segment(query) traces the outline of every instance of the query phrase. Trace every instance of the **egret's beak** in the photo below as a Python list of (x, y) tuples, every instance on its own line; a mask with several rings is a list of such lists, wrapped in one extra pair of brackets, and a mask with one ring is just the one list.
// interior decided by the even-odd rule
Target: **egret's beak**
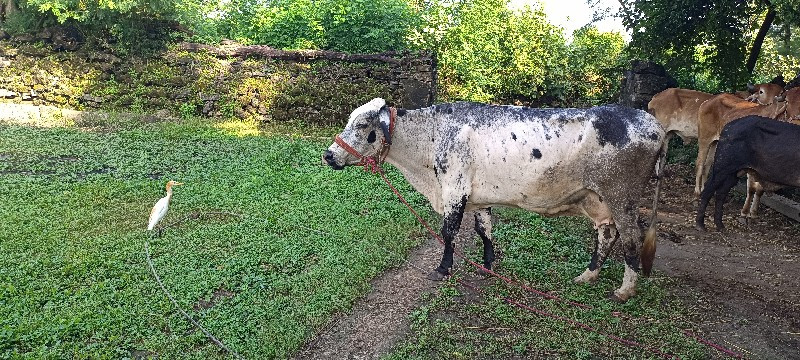
[(184, 183), (180, 182), (176, 182), (173, 184), (177, 186), (178, 185), (184, 185)]

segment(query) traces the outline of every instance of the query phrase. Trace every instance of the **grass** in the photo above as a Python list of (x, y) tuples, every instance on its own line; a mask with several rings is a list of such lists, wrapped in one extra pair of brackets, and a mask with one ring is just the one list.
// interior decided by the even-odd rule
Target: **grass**
[[(589, 260), (587, 245), (594, 232), (590, 223), (582, 218), (545, 218), (519, 210), (504, 209), (498, 212), (499, 223), (494, 226), (495, 244), (502, 252), (498, 268), (501, 273), (518, 279), (536, 288), (566, 299), (590, 305), (593, 309), (587, 310), (549, 300), (497, 281), (477, 280), (485, 289), (485, 294), (480, 294), (452, 280), (429, 298), (423, 306), (411, 315), (411, 334), (385, 359), (485, 359), (548, 358), (579, 359), (612, 358), (659, 358), (652, 353), (623, 345), (613, 340), (562, 321), (523, 310), (504, 302), (500, 297), (508, 297), (558, 316), (567, 317), (589, 325), (605, 333), (640, 342), (647, 346), (683, 358), (708, 358), (708, 350), (695, 341), (684, 336), (681, 329), (691, 329), (687, 311), (674, 296), (665, 291), (673, 280), (655, 274), (652, 279), (640, 279), (635, 297), (621, 305), (607, 299), (607, 294), (621, 284), (623, 263), (610, 259), (606, 262), (599, 281), (592, 285), (573, 284), (572, 279), (583, 271)], [(468, 282), (476, 282), (475, 278), (462, 273), (458, 276)], [(626, 318), (612, 316), (611, 312), (621, 312), (630, 316)], [(480, 258), (480, 253), (474, 251), (470, 256), (477, 262)], [(462, 265), (463, 271), (471, 271), (469, 265)]]
[[(398, 265), (425, 234), (378, 178), (354, 169), (337, 173), (320, 164), (319, 154), (330, 142), (331, 129), (284, 126), (258, 130), (253, 122), (229, 121), (208, 123), (193, 119), (145, 124), (131, 117), (101, 116), (0, 125), (0, 358), (228, 358), (179, 314), (153, 281), (142, 248), (149, 235), (144, 229), (151, 205), (164, 194), (164, 184), (169, 178), (187, 183), (177, 188), (165, 224), (199, 212), (226, 211), (244, 215), (203, 217), (181, 223), (150, 243), (154, 263), (166, 285), (182, 307), (231, 348), (247, 358), (285, 358), (290, 356), (337, 312), (348, 310), (356, 299), (369, 291), (369, 280), (391, 266)], [(639, 281), (638, 295), (623, 306), (606, 300), (606, 294), (621, 284), (623, 266), (609, 259), (596, 285), (575, 285), (570, 280), (584, 269), (589, 259), (587, 244), (594, 235), (590, 224), (582, 218), (544, 218), (522, 211), (500, 209), (494, 231), (497, 248), (501, 250), (499, 271), (562, 297), (591, 305), (588, 311), (545, 300), (497, 282), (481, 282), (488, 294), (480, 295), (450, 280), (410, 315), (412, 330), (387, 359), (568, 358), (646, 358), (651, 355), (554, 319), (538, 316), (504, 303), (495, 296), (510, 297), (560, 316), (570, 317), (613, 335), (635, 340), (683, 358), (708, 358), (709, 351), (681, 334), (680, 329), (691, 328), (687, 312), (667, 290), (674, 280), (659, 276)], [(429, 207), (391, 168), (389, 175), (419, 210)], [(629, 320), (609, 315), (618, 310), (639, 320)], [(475, 249), (468, 255), (477, 260), (481, 256)], [(474, 280), (462, 273), (455, 276)]]
[[(109, 118), (97, 123), (20, 125), (0, 123), (0, 306), (0, 358), (124, 358), (148, 356), (203, 359), (228, 357), (178, 314), (154, 282), (147, 266), (143, 246), (149, 235), (145, 228), (150, 207), (164, 194), (164, 184), (170, 178), (187, 184), (176, 189), (165, 224), (196, 212), (225, 211), (240, 213), (245, 217), (211, 217), (187, 221), (151, 242), (154, 264), (178, 303), (224, 343), (247, 358), (284, 358), (290, 355), (336, 312), (348, 309), (358, 297), (369, 291), (369, 279), (404, 259), (408, 250), (420, 242), (420, 228), (378, 178), (356, 169), (336, 172), (320, 164), (320, 153), (330, 142), (278, 135), (262, 136), (248, 123), (206, 124), (195, 120), (144, 124)], [(412, 192), (395, 170), (389, 173), (418, 208), (425, 208), (423, 197)], [(327, 235), (310, 231), (300, 226), (323, 230)], [(389, 250), (392, 255), (374, 249), (375, 245)]]

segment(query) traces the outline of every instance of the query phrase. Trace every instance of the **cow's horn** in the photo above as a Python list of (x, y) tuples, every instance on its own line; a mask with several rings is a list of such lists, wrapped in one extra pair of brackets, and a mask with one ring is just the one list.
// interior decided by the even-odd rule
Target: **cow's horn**
[(777, 96), (776, 95), (775, 100), (778, 102), (784, 102), (786, 100), (786, 96), (785, 94), (781, 94)]
[(755, 92), (755, 88), (754, 84), (748, 82), (747, 84), (747, 88), (748, 92), (752, 93)]

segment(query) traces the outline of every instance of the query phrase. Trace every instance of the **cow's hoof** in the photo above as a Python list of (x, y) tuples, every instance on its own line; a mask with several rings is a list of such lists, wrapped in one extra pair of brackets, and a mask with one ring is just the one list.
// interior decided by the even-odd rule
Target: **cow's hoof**
[(578, 276), (573, 279), (574, 282), (580, 284), (591, 284), (595, 283), (598, 279), (598, 272), (594, 272), (587, 269), (582, 274)]
[(696, 230), (700, 231), (701, 232), (706, 232), (707, 230), (705, 226), (706, 225), (700, 224), (696, 224), (695, 226)]
[(748, 217), (744, 216), (740, 216), (739, 218), (738, 216), (738, 222), (742, 225), (747, 226), (750, 224), (750, 220)]
[(621, 304), (626, 303), (627, 301), (630, 297), (630, 295), (626, 295), (622, 294), (617, 291), (613, 291), (608, 294), (608, 298), (612, 301)]
[(430, 273), (427, 277), (428, 280), (437, 281), (441, 281), (445, 279), (449, 274), (444, 274), (438, 271), (439, 270), (435, 270)]

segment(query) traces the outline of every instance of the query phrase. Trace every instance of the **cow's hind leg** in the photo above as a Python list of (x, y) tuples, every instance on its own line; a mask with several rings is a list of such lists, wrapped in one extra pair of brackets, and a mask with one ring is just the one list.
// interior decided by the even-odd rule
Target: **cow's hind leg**
[(454, 246), (453, 241), (459, 230), (465, 209), (467, 199), (467, 195), (463, 195), (460, 199), (452, 201), (445, 205), (444, 218), (441, 232), (444, 243), (444, 250), (442, 259), (440, 265), (429, 275), (429, 279), (438, 281), (450, 274), (450, 270), (453, 265)]
[(593, 283), (598, 279), (600, 268), (609, 254), (614, 244), (619, 237), (616, 227), (613, 224), (609, 225), (604, 224), (599, 226), (598, 225), (597, 237), (595, 241), (595, 246), (593, 254), (587, 269), (580, 275), (573, 280), (577, 283)]
[(640, 268), (640, 258), (643, 241), (643, 235), (641, 230), (637, 224), (637, 216), (634, 205), (629, 203), (621, 214), (615, 216), (615, 220), (617, 224), (617, 228), (623, 241), (623, 245), (625, 265), (624, 275), (622, 285), (613, 292), (612, 299), (623, 303), (636, 294), (636, 285)]
[(474, 220), (475, 218), (474, 228), (477, 234), (481, 237), (483, 245), (483, 265), (484, 269), (478, 269), (478, 272), (483, 275), (488, 275), (487, 270), (492, 270), (492, 264), (495, 259), (494, 249), (491, 237), (492, 224), (491, 221), (491, 209), (489, 208), (475, 211)]
[(731, 176), (725, 177), (723, 181), (721, 186), (716, 189), (715, 196), (715, 208), (714, 219), (715, 225), (718, 231), (724, 231), (724, 225), (722, 221), (723, 213), (723, 207), (728, 197), (729, 192), (736, 184), (738, 180), (736, 176)]
[(711, 143), (702, 140), (702, 139), (698, 141), (698, 155), (696, 159), (696, 170), (695, 168), (696, 175), (695, 184), (695, 188), (694, 192), (696, 197), (700, 197), (703, 186), (702, 178), (705, 172), (706, 161)]

